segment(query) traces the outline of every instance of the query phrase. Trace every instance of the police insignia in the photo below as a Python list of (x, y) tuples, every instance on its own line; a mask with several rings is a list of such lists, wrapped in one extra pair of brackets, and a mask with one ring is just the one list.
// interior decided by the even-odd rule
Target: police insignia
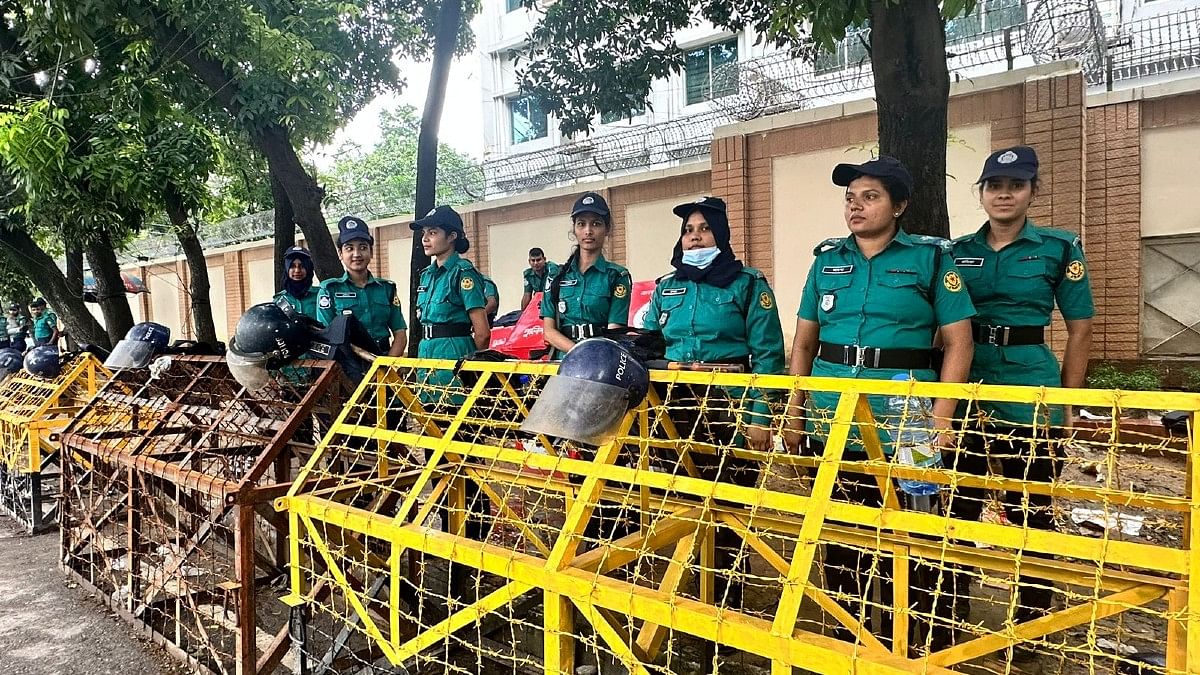
[(330, 298), (328, 295), (324, 295), (319, 298), (318, 306), (323, 309), (327, 309), (331, 307), (332, 303)]
[(1018, 158), (1018, 156), (1015, 152), (1011, 151), (1007, 151), (999, 156), (996, 161), (1001, 164), (1010, 164), (1016, 162)]
[(618, 284), (614, 289), (613, 293), (614, 297), (619, 298), (625, 298), (628, 293), (627, 287), (623, 284)]
[(820, 307), (823, 311), (828, 312), (834, 308), (835, 304), (835, 294), (824, 294), (821, 299)]
[(463, 277), (460, 283), (461, 289), (465, 291), (469, 291), (474, 288), (474, 284), (473, 280), (469, 277)]
[(594, 198), (590, 196), (586, 197), (584, 197), (581, 201), (582, 204), (586, 205), (590, 205), (594, 203)]
[(1068, 280), (1075, 281), (1080, 281), (1085, 276), (1085, 267), (1082, 261), (1075, 260), (1070, 262), (1067, 267), (1065, 275)]
[(397, 307), (401, 307), (401, 303), (400, 299), (398, 295), (394, 295), (392, 299), (392, 305)]
[(759, 299), (759, 303), (762, 308), (768, 310), (772, 308), (774, 304), (773, 300), (770, 294), (764, 291), (760, 294)]
[(952, 270), (945, 273), (943, 280), (944, 287), (951, 292), (959, 292), (962, 288), (962, 283), (961, 278), (957, 272)]

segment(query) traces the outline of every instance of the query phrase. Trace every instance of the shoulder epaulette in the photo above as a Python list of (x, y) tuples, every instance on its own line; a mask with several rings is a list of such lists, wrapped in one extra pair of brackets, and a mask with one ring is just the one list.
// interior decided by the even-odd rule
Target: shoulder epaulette
[(909, 235), (914, 242), (923, 244), (936, 246), (948, 253), (951, 249), (951, 242), (946, 238), (928, 235), (916, 235)]
[(747, 266), (743, 266), (740, 272), (751, 276), (755, 278), (755, 279), (764, 280), (766, 279), (765, 274), (761, 271), (755, 268)]
[(673, 278), (676, 272), (672, 271), (660, 277), (655, 280), (656, 285)]
[(1074, 232), (1048, 227), (1039, 227), (1037, 233), (1070, 243), (1073, 247), (1082, 248), (1082, 244), (1081, 237)]
[(826, 239), (816, 246), (813, 250), (814, 255), (820, 255), (820, 254), (837, 248), (841, 246), (846, 239), (843, 237), (836, 237)]

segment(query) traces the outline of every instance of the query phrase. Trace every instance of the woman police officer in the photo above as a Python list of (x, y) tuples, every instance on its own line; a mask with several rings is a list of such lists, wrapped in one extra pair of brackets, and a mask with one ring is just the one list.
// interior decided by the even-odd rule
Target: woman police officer
[(319, 289), (313, 287), (315, 272), (314, 264), (309, 252), (303, 246), (293, 246), (286, 251), (283, 257), (284, 267), (284, 276), (282, 282), (282, 289), (272, 298), (276, 303), (284, 301), (300, 314), (313, 319), (318, 319), (317, 309)]
[(543, 319), (544, 339), (558, 357), (569, 350), (577, 341), (603, 334), (608, 329), (627, 326), (632, 284), (628, 269), (604, 259), (603, 248), (611, 229), (610, 209), (601, 195), (588, 191), (578, 198), (571, 211), (572, 235), (578, 244), (568, 259), (553, 276), (548, 276), (540, 310)]
[[(790, 360), (791, 374), (861, 379), (886, 379), (903, 372), (920, 381), (939, 380), (932, 363), (932, 348), (939, 329), (945, 352), (939, 379), (946, 382), (964, 382), (970, 366), (972, 347), (969, 318), (976, 314), (950, 254), (949, 241), (907, 234), (897, 224), (907, 207), (913, 188), (910, 172), (896, 159), (883, 156), (860, 165), (840, 164), (833, 170), (833, 183), (844, 187), (844, 216), (851, 236), (826, 240), (819, 245), (802, 294)], [(847, 606), (856, 611), (868, 592), (867, 574), (870, 558), (853, 549), (829, 545), (826, 552), (825, 574), (830, 588), (851, 596)], [(838, 404), (836, 393), (796, 391), (789, 402), (784, 443), (797, 450), (805, 416), (811, 421), (813, 438), (826, 437), (829, 423), (821, 419)], [(844, 500), (873, 505), (881, 504), (880, 489), (872, 476), (842, 473), (835, 491)], [(955, 400), (939, 400), (933, 406), (935, 429), (949, 430), (955, 409)], [(869, 401), (877, 420), (885, 420), (885, 396), (870, 396)], [(884, 624), (873, 631), (878, 636), (890, 635), (890, 613), (884, 612)], [(851, 446), (844, 455), (848, 459), (866, 459), (862, 448)], [(891, 598), (885, 573), (885, 597)]]
[(407, 345), (407, 332), (399, 295), (394, 282), (374, 276), (370, 271), (374, 240), (364, 220), (353, 216), (345, 216), (339, 222), (338, 246), (340, 259), (346, 271), (341, 277), (325, 280), (320, 287), (317, 304), (317, 320), (327, 326), (340, 314), (351, 314), (361, 322), (377, 346), (377, 353), (392, 356), (402, 356)]
[[(1021, 146), (994, 151), (986, 160), (978, 182), (981, 203), (989, 220), (976, 232), (953, 241), (954, 259), (978, 313), (971, 325), (976, 346), (969, 380), (990, 384), (1083, 387), (1092, 334), (1093, 300), (1080, 238), (1070, 232), (1036, 226), (1028, 217), (1028, 210), (1038, 191), (1038, 157), (1032, 148)], [(986, 476), (990, 458), (997, 461), (1005, 477), (1042, 482), (1055, 480), (1062, 466), (1054, 443), (1065, 417), (1061, 407), (980, 401), (967, 420), (962, 452), (956, 454), (956, 470)], [(1050, 496), (1009, 491), (1003, 495), (1009, 522), (1045, 530), (1054, 528)], [(1025, 578), (1018, 588), (1017, 623), (1044, 615), (1052, 605), (1052, 585), (1049, 581)], [(977, 521), (985, 498), (983, 490), (961, 487), (949, 505), (952, 516)], [(1066, 322), (1068, 337), (1061, 367), (1043, 337), (1056, 303)], [(956, 574), (955, 613), (962, 620), (969, 611), (969, 574)]]
[[(671, 264), (677, 271), (660, 278), (646, 312), (643, 328), (662, 332), (668, 361), (739, 364), (752, 373), (781, 374), (785, 367), (783, 335), (773, 292), (761, 271), (744, 266), (732, 251), (725, 201), (709, 196), (674, 207), (673, 213), (682, 219), (680, 237), (674, 246)], [(740, 421), (721, 406), (710, 406), (701, 420), (699, 400), (694, 406), (685, 402), (678, 414), (695, 418), (676, 421), (676, 427), (692, 430), (692, 438), (723, 447), (743, 447), (762, 452), (771, 450), (770, 406), (761, 391), (727, 387), (724, 392), (745, 411)], [(738, 537), (725, 527), (716, 533), (715, 569), (741, 572), (728, 584), (725, 575), (717, 576), (717, 598), (733, 608), (742, 606), (742, 579), (749, 571), (749, 557), (737, 555)], [(753, 486), (758, 482), (759, 461), (694, 453), (690, 454), (703, 478), (716, 479), (719, 474), (736, 485)]]

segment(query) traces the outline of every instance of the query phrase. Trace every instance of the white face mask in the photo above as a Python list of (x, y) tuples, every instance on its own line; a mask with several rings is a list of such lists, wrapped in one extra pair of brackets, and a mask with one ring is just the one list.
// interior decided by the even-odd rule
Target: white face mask
[(719, 255), (720, 250), (717, 246), (682, 251), (682, 262), (687, 265), (702, 269), (707, 268), (715, 259)]

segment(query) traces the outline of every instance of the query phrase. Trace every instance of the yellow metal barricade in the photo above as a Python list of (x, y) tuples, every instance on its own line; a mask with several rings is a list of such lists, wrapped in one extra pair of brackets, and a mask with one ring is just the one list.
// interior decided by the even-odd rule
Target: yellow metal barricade
[(304, 361), (292, 366), (262, 391), (249, 392), (234, 379), (223, 357), (176, 356), (153, 374), (147, 368), (120, 370), (60, 433), (62, 446), (72, 459), (63, 465), (64, 502), (59, 554), (65, 572), (127, 620), (140, 627), (196, 672), (245, 674), (285, 672), (289, 644), (285, 613), (278, 601), (287, 563), (286, 522), (271, 511), (270, 503), (285, 492), (350, 393), (338, 367), (330, 361)]
[(57, 517), (59, 478), (61, 456), (55, 434), (65, 426), (111, 374), (90, 353), (82, 353), (64, 364), (58, 377), (50, 379), (34, 376), (23, 370), (11, 374), (0, 383), (0, 506), (32, 532), (39, 532), (53, 526)]
[[(1189, 582), (1200, 561), (1192, 552), (1200, 494), (1195, 425), (1184, 439), (1131, 435), (1120, 428), (1121, 415), (1166, 410), (1200, 411), (1196, 395), (655, 371), (651, 396), (627, 415), (616, 440), (598, 448), (580, 448), (518, 430), (554, 365), (467, 363), (449, 386), (451, 362), (379, 359), (286, 496), (276, 502), (290, 522), (292, 631), (307, 667), (345, 672), (403, 666), (411, 672), (571, 672), (588, 667), (634, 673), (750, 672), (891, 673), (1200, 673), (1200, 585)], [(957, 424), (943, 435), (945, 469), (903, 467), (890, 457), (897, 430), (916, 421), (873, 414), (889, 396), (915, 404), (922, 396), (960, 401)], [(811, 409), (802, 449), (753, 452), (741, 447), (749, 396), (785, 401), (796, 390), (836, 394), (832, 410)], [(1010, 426), (980, 415), (978, 405), (990, 401), (1082, 408), (1105, 421), (1082, 426)], [(898, 487), (900, 480), (933, 482), (940, 487), (934, 507), (919, 511)], [(1024, 436), (1034, 436), (1057, 470), (1039, 480)], [(771, 421), (776, 431), (788, 421), (779, 405)], [(1027, 524), (1044, 516), (1045, 530)], [(977, 469), (962, 469), (974, 453)]]

